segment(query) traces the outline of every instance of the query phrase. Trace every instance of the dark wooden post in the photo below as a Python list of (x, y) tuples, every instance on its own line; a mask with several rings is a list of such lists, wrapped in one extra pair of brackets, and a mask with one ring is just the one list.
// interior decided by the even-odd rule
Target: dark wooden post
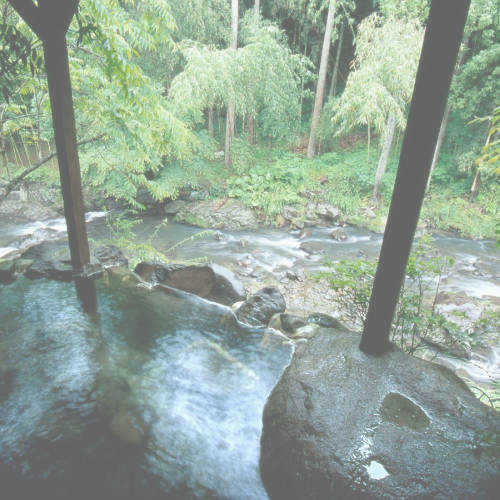
[(360, 347), (364, 351), (370, 354), (382, 354), (390, 348), (389, 338), (391, 325), (415, 232), (428, 178), (433, 155), (466, 20), (470, 0), (432, 0), (405, 135), (400, 157), (398, 171), (369, 306)]
[(75, 121), (70, 78), (67, 48), (65, 36), (69, 25), (78, 5), (78, 0), (38, 0), (38, 7), (30, 0), (8, 0), (43, 42), (44, 54), (47, 75), (58, 161), (72, 264), (75, 271), (81, 271), (90, 259), (89, 249), (86, 229), (79, 160), (76, 139)]

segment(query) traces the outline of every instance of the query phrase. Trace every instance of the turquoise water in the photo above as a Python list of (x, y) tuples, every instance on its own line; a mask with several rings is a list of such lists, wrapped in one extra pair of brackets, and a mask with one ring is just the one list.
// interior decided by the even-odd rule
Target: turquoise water
[(267, 396), (290, 359), (291, 347), (276, 335), (247, 329), (237, 323), (230, 309), (197, 298), (154, 291), (138, 286), (128, 273), (119, 270), (95, 281), (97, 312), (84, 313), (73, 283), (21, 279), (0, 289), (0, 481), (4, 491), (17, 492), (12, 498), (267, 498), (258, 472), (259, 443), (262, 411)]

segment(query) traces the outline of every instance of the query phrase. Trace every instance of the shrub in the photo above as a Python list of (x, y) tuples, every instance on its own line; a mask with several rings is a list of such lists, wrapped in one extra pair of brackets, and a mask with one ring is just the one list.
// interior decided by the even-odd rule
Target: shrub
[[(479, 329), (486, 327), (483, 321), (472, 322), (466, 318), (459, 324), (446, 317), (436, 309), (436, 303), (440, 288), (441, 279), (453, 263), (451, 258), (435, 255), (429, 239), (424, 237), (415, 246), (410, 256), (402, 289), (399, 298), (390, 334), (391, 340), (408, 353), (413, 354), (426, 343), (433, 343), (438, 341), (453, 345), (469, 346), (474, 343)], [(376, 262), (361, 259), (354, 261), (325, 262), (329, 270), (316, 274), (317, 278), (326, 278), (336, 293), (334, 300), (349, 323), (358, 329), (362, 328), (367, 311), (376, 269)]]

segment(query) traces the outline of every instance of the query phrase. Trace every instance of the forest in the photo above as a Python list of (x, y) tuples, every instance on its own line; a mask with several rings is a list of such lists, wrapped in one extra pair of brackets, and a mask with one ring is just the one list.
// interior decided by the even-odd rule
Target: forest
[[(263, 223), (278, 226), (283, 225), (282, 208), (293, 205), (301, 214), (310, 198), (334, 204), (349, 223), (379, 231), (386, 218), (429, 6), (426, 0), (279, 0), (275, 1), (199, 0), (83, 0), (67, 34), (83, 186), (105, 205), (113, 202), (134, 211), (143, 210), (145, 198), (160, 203), (194, 192), (206, 199), (234, 198), (255, 211)], [(425, 228), (457, 232), (467, 237), (495, 237), (499, 187), (499, 131), (498, 84), (500, 55), (498, 10), (495, 0), (473, 0), (433, 161), (432, 173), (421, 217)], [(58, 173), (53, 161), (54, 146), (42, 45), (6, 0), (0, 0), (0, 42), (0, 184), (5, 194), (27, 180), (47, 187), (58, 185)]]

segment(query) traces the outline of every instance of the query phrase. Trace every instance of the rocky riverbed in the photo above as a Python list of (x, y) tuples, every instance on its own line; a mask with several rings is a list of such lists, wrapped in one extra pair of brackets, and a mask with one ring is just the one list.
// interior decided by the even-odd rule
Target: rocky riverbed
[[(320, 204), (310, 208), (308, 218), (294, 219), (296, 213), (291, 210), (283, 211), (288, 220), (283, 228), (262, 227), (255, 216), (230, 199), (216, 202), (197, 201), (189, 202), (173, 202), (161, 208), (161, 215), (145, 216), (134, 229), (135, 241), (150, 244), (175, 262), (193, 262), (206, 261), (229, 269), (243, 284), (248, 296), (265, 287), (276, 287), (286, 302), (287, 313), (304, 318), (313, 313), (319, 312), (334, 316), (345, 322), (341, 312), (333, 306), (334, 293), (327, 282), (311, 278), (324, 267), (324, 257), (332, 260), (366, 258), (377, 258), (383, 235), (347, 225), (339, 219), (339, 213), (332, 207)], [(451, 270), (443, 279), (437, 305), (442, 311), (455, 316), (463, 314), (474, 320), (479, 318), (485, 309), (498, 310), (500, 302), (500, 256), (492, 241), (484, 240), (469, 240), (448, 235), (435, 235), (434, 242), (440, 254), (453, 257), (455, 262)], [(0, 233), (0, 257), (9, 258), (21, 254), (32, 246), (44, 241), (58, 242), (54, 248), (49, 246), (44, 259), (68, 257), (65, 241), (65, 219), (44, 212), (43, 204), (42, 209), (39, 213), (43, 220), (36, 220), (36, 210), (15, 211), (2, 217)], [(478, 384), (485, 384), (493, 389), (499, 377), (498, 333), (493, 332), (482, 344), (460, 356), (432, 349), (422, 354), (451, 368), (462, 376)], [(103, 212), (87, 212), (90, 237), (94, 246), (111, 235)], [(204, 223), (213, 223), (217, 229), (210, 231), (177, 222), (179, 213), (190, 211), (194, 214), (205, 214)], [(306, 222), (317, 226), (303, 227)]]

